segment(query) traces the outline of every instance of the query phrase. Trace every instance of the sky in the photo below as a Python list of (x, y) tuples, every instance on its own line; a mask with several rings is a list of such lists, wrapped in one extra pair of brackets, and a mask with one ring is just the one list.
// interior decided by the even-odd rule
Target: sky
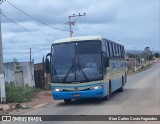
[[(74, 36), (78, 36), (99, 35), (104, 37), (108, 39), (119, 43), (124, 45), (126, 50), (133, 50), (134, 48), (137, 50), (144, 50), (145, 47), (150, 47), (150, 49), (156, 51), (160, 51), (160, 0), (22, 0), (3, 0), (0, 6), (1, 10), (4, 15), (1, 16), (1, 24), (2, 38), (3, 44), (4, 62), (12, 62), (16, 57), (20, 61), (30, 61), (29, 50), (31, 47), (32, 51), (32, 59), (37, 63), (41, 62), (43, 56), (50, 52), (50, 47), (53, 42), (58, 39), (69, 37), (69, 26), (65, 24), (68, 22), (68, 16), (81, 13), (81, 14), (86, 13), (86, 16), (83, 16), (76, 20), (75, 26), (73, 26)], [(56, 30), (37, 21), (29, 17), (9, 4), (8, 2), (12, 4), (33, 17), (51, 26), (66, 31)], [(72, 18), (73, 22), (76, 18)], [(9, 19), (5, 18), (8, 17)], [(9, 21), (12, 20), (13, 22)]]

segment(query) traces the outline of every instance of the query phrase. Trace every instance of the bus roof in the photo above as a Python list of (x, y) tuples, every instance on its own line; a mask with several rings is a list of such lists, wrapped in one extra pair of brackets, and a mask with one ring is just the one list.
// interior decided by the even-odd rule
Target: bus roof
[(73, 37), (67, 38), (56, 40), (55, 40), (53, 44), (63, 43), (68, 42), (82, 41), (87, 40), (101, 40), (104, 38), (100, 36), (81, 36), (79, 37)]
[(118, 43), (107, 39), (101, 36), (97, 36), (99, 35), (95, 36), (86, 36), (72, 37), (60, 39), (54, 41), (53, 44), (58, 44), (70, 42), (84, 41), (89, 40), (100, 40), (104, 39), (110, 42), (123, 46), (124, 45), (122, 45)]

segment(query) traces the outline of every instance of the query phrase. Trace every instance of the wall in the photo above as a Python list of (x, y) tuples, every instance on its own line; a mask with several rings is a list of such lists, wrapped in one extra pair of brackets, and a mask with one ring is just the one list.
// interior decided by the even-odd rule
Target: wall
[[(29, 62), (21, 62), (17, 65), (12, 62), (8, 62), (10, 63), (5, 63), (4, 66), (5, 81), (9, 82), (9, 83), (13, 82), (16, 84), (14, 85), (18, 85), (25, 86), (27, 84), (32, 87), (35, 87), (34, 76), (34, 64)], [(18, 69), (15, 67), (18, 66)]]
[(8, 63), (5, 63), (4, 65), (4, 69), (5, 81), (10, 82), (8, 83), (13, 82), (15, 81), (14, 72), (14, 63), (12, 62)]

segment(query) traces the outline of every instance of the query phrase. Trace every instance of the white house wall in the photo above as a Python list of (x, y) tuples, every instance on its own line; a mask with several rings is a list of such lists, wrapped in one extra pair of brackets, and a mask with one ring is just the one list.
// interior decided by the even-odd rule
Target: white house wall
[(20, 62), (20, 70), (16, 70), (15, 68), (15, 64), (12, 62), (8, 63), (5, 63), (4, 65), (5, 81), (11, 83), (9, 82), (14, 82), (15, 84), (16, 80), (20, 80), (19, 79), (15, 79), (15, 73), (19, 71), (23, 73), (23, 80), (22, 85), (26, 85), (27, 84), (31, 87), (35, 87), (34, 74), (34, 64), (29, 62)]

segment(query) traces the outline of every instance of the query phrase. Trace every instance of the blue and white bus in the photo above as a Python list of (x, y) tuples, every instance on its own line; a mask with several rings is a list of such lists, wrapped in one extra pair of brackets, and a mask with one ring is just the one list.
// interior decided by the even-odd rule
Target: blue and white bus
[(122, 91), (124, 86), (126, 83), (126, 74), (127, 70), (125, 58), (124, 46), (104, 38), (100, 36), (82, 36), (80, 37), (74, 37), (57, 40), (51, 45), (51, 53), (47, 54), (46, 59), (46, 70), (50, 73), (51, 77), (52, 95), (55, 100), (64, 100), (66, 103), (71, 102), (72, 99), (95, 98), (109, 99), (112, 93), (117, 90)]

